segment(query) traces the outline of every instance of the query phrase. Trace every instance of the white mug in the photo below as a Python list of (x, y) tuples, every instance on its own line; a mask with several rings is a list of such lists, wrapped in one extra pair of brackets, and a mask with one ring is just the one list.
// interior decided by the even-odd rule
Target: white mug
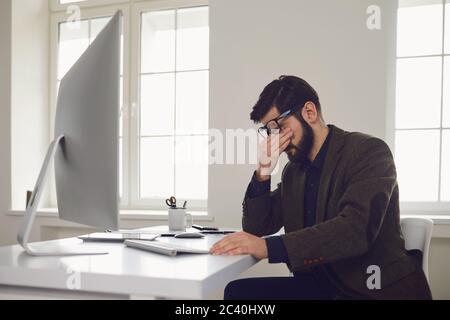
[(192, 215), (186, 212), (186, 209), (182, 208), (172, 208), (170, 209), (169, 210), (169, 229), (173, 231), (185, 231), (187, 227), (188, 228), (192, 228), (193, 220)]

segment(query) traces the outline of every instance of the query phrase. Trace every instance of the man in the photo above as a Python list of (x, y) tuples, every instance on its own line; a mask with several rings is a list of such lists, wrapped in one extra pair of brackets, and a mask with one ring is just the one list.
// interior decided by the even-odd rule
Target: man
[[(261, 146), (259, 164), (248, 187), (243, 204), (243, 232), (231, 235), (216, 243), (211, 249), (211, 254), (224, 255), (250, 254), (259, 259), (269, 258), (269, 263), (286, 263), (294, 277), (260, 278), (244, 279), (231, 282), (225, 289), (225, 299), (432, 299), (427, 281), (421, 268), (421, 256), (406, 251), (399, 223), (399, 191), (393, 157), (387, 145), (380, 139), (361, 133), (344, 131), (332, 125), (325, 125), (317, 92), (305, 81), (295, 76), (282, 76), (264, 89), (251, 114), (251, 119), (264, 125), (260, 130), (267, 137)], [(271, 175), (282, 152), (286, 152), (290, 161), (283, 170), (282, 179), (276, 191), (270, 192)], [(280, 236), (264, 237), (278, 232), (284, 226), (285, 234)]]

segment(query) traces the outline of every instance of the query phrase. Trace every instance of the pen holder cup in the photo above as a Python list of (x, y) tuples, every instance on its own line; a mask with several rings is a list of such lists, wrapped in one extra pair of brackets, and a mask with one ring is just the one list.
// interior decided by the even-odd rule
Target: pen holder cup
[(169, 229), (173, 231), (185, 231), (187, 227), (188, 228), (191, 228), (193, 224), (193, 218), (191, 214), (187, 213), (185, 208), (171, 208), (168, 210), (169, 224)]

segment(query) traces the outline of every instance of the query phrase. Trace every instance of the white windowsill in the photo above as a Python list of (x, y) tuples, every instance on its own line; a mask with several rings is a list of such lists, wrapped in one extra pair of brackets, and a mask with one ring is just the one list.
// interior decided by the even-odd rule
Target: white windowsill
[[(167, 210), (142, 210), (138, 209), (134, 210), (124, 209), (120, 211), (120, 220), (167, 220)], [(450, 215), (446, 214), (431, 214), (410, 212), (401, 213), (401, 217), (423, 217), (432, 219), (435, 225), (450, 225)], [(58, 212), (56, 208), (45, 208), (38, 210), (37, 217), (58, 218)], [(214, 221), (214, 218), (205, 211), (189, 211), (197, 221)], [(8, 213), (9, 216), (23, 216), (25, 212), (24, 210), (17, 210), (11, 209)]]
[[(119, 218), (121, 221), (128, 220), (160, 221), (168, 220), (167, 214), (167, 210), (120, 210)], [(59, 219), (58, 212), (56, 208), (45, 208), (38, 210), (36, 217), (39, 218), (52, 218)], [(205, 211), (197, 211), (189, 210), (188, 212), (192, 215), (195, 221), (212, 221), (215, 219)], [(10, 209), (7, 215), (12, 216), (23, 216), (26, 212), (23, 210), (18, 210)]]
[[(167, 221), (167, 211), (163, 210), (120, 210), (120, 221), (126, 225), (134, 222), (143, 221), (152, 221), (157, 223), (160, 221)], [(401, 217), (422, 217), (432, 219), (434, 223), (433, 238), (450, 238), (450, 215), (444, 214), (431, 214), (422, 213), (406, 212), (401, 215)], [(59, 219), (58, 213), (56, 208), (52, 208), (48, 209), (40, 209), (37, 214), (37, 219), (48, 219), (42, 224), (48, 226), (67, 227), (86, 227), (75, 223)], [(207, 211), (190, 211), (194, 218), (194, 221), (202, 221), (206, 223), (214, 221), (214, 217), (207, 215)], [(10, 211), (6, 214), (13, 217), (22, 218), (24, 214), (24, 210), (8, 210)]]
[(450, 225), (450, 215), (442, 214), (430, 214), (418, 213), (406, 212), (408, 213), (401, 214), (401, 218), (410, 217), (419, 217), (428, 218), (432, 220), (433, 220), (434, 225)]

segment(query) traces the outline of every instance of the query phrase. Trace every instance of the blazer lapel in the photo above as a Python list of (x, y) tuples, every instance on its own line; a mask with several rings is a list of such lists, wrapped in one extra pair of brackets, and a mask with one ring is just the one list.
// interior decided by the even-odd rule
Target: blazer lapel
[(336, 127), (331, 125), (331, 133), (329, 149), (328, 150), (321, 175), (317, 200), (316, 211), (316, 223), (320, 223), (324, 221), (326, 214), (326, 206), (329, 199), (329, 191), (331, 179), (341, 156), (341, 151), (344, 144), (344, 139), (345, 131)]
[(296, 214), (293, 215), (292, 221), (289, 221), (289, 227), (290, 231), (299, 230), (304, 227), (304, 219), (301, 213), (304, 212), (304, 198), (306, 175), (304, 169), (299, 165), (295, 165), (295, 169), (293, 181), (293, 187), (289, 189), (294, 193), (289, 198), (293, 199), (292, 206), (292, 212)]

